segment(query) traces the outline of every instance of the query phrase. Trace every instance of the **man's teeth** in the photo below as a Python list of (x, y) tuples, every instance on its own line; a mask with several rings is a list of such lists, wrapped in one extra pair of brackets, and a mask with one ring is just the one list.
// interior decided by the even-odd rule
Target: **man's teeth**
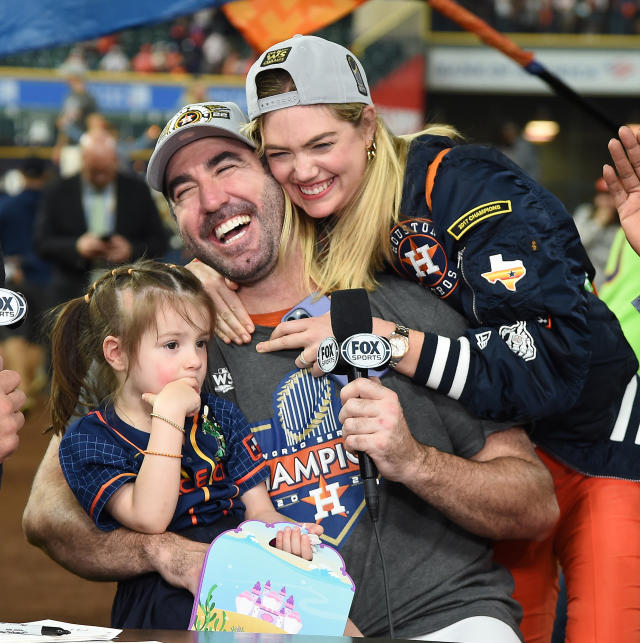
[(301, 186), (301, 185), (298, 186), (301, 192), (306, 195), (315, 195), (320, 193), (328, 188), (332, 183), (334, 179), (332, 178), (322, 183), (318, 184), (312, 187)]
[(248, 224), (250, 221), (250, 217), (247, 215), (241, 215), (232, 218), (226, 221), (219, 226), (215, 228), (215, 233), (216, 237), (220, 240), (227, 234), (231, 231), (238, 227), (242, 225)]

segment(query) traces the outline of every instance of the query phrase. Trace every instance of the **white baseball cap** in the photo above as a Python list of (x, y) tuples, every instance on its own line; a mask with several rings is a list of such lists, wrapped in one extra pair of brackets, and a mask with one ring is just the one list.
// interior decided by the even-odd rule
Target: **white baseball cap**
[(188, 104), (178, 111), (166, 124), (157, 141), (148, 165), (146, 175), (148, 184), (155, 190), (163, 191), (164, 175), (166, 167), (173, 154), (186, 144), (205, 137), (224, 137), (236, 139), (255, 149), (255, 144), (248, 138), (241, 133), (241, 128), (248, 123), (247, 117), (234, 102), (207, 102), (206, 103)]
[[(354, 55), (343, 46), (316, 36), (298, 35), (276, 44), (265, 51), (251, 67), (246, 78), (246, 90), (249, 118), (253, 119), (264, 113), (296, 105), (305, 105), (339, 103), (358, 103), (373, 104), (364, 68)], [(256, 78), (259, 73), (269, 69), (284, 69), (291, 75), (296, 87), (295, 91), (258, 99), (256, 87)]]

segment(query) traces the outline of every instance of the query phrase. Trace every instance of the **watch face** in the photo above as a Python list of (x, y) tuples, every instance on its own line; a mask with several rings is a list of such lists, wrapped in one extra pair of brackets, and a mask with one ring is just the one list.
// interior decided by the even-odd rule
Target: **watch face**
[(402, 357), (407, 352), (408, 348), (408, 341), (406, 337), (399, 335), (392, 335), (389, 339), (390, 345), (391, 343), (392, 357), (394, 359), (398, 359)]

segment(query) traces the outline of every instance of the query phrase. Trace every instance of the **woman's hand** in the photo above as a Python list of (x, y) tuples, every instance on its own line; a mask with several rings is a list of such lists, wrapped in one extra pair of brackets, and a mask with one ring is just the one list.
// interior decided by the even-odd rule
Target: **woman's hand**
[(251, 339), (250, 335), (256, 330), (244, 306), (235, 292), (238, 288), (237, 284), (226, 278), (212, 268), (195, 259), (186, 266), (202, 283), (205, 289), (212, 299), (216, 309), (216, 320), (215, 331), (218, 337), (226, 343), (233, 342), (237, 344), (249, 343)]
[(603, 175), (618, 211), (621, 224), (629, 242), (636, 252), (640, 254), (640, 130), (636, 135), (629, 126), (622, 126), (619, 131), (619, 139), (611, 139), (608, 145), (609, 151), (615, 166), (615, 170), (609, 165), (603, 166)]
[(324, 374), (317, 364), (317, 358), (318, 346), (322, 340), (333, 335), (330, 315), (329, 311), (322, 316), (289, 321), (280, 323), (273, 331), (268, 341), (258, 343), (255, 349), (259, 352), (272, 352), (280, 350), (302, 349), (295, 361), (295, 365), (300, 369), (311, 368), (312, 375), (317, 377)]

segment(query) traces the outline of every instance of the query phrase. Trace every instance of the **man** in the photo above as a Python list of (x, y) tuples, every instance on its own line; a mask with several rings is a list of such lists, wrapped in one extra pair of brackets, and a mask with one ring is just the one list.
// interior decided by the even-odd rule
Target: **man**
[[(328, 541), (338, 546), (357, 588), (350, 618), (369, 636), (389, 632), (384, 609), (384, 585), (371, 524), (366, 516), (355, 450), (369, 452), (381, 472), (379, 526), (384, 557), (391, 574), (387, 582), (397, 636), (457, 636), (460, 641), (517, 641), (518, 607), (510, 598), (511, 582), (506, 571), (492, 564), (489, 538), (541, 538), (551, 528), (558, 514), (551, 481), (522, 430), (480, 422), (468, 416), (456, 402), (417, 387), (391, 370), (383, 382), (361, 379), (342, 388), (340, 407), (334, 382), (294, 368), (292, 351), (261, 355), (246, 346), (220, 346), (226, 365), (215, 359), (209, 365), (216, 391), (225, 394), (235, 387), (237, 399), (270, 461), (272, 497), (280, 511), (297, 519), (304, 511), (324, 526)], [(163, 191), (173, 209), (187, 247), (199, 259), (242, 285), (237, 293), (257, 324), (276, 320), (308, 294), (301, 273), (300, 255), (294, 249), (278, 261), (283, 211), (283, 194), (239, 132), (245, 118), (234, 104), (201, 104), (184, 107), (165, 127), (148, 167), (150, 186)], [(196, 543), (181, 543), (174, 534), (147, 537), (121, 530), (100, 536), (77, 507), (68, 507), (70, 493), (62, 484), (54, 438), (38, 472), (24, 518), (28, 538), (74, 572), (95, 578), (120, 578), (155, 570), (171, 583), (194, 590), (204, 549)], [(421, 288), (389, 277), (371, 299), (374, 315), (395, 315), (395, 291), (403, 287), (403, 318), (398, 321), (415, 327), (450, 326), (453, 333), (463, 321), (435, 298), (431, 309)], [(257, 327), (257, 339), (268, 337), (269, 328)]]
[(167, 234), (147, 186), (135, 177), (118, 172), (116, 141), (107, 131), (94, 130), (85, 134), (81, 139), (82, 169), (80, 173), (56, 183), (44, 195), (35, 233), (36, 249), (43, 259), (50, 261), (54, 269), (52, 290), (57, 303), (74, 298), (84, 293), (92, 271), (134, 260), (144, 255), (148, 258), (160, 258), (167, 249)]

